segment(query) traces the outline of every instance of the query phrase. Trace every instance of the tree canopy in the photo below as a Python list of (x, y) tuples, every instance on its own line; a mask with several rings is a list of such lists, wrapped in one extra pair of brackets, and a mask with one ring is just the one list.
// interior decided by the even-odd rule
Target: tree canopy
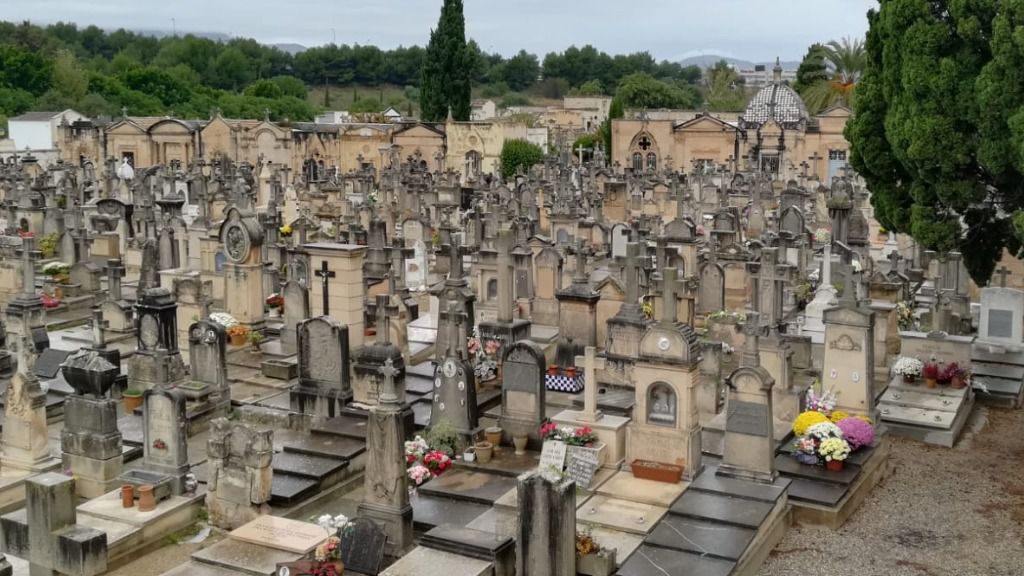
[(500, 157), (501, 163), (501, 169), (503, 177), (507, 179), (515, 175), (521, 167), (525, 173), (529, 168), (538, 163), (543, 159), (543, 152), (540, 147), (525, 140), (519, 139), (506, 140), (503, 145)]
[(952, 0), (885, 0), (878, 10), (870, 11), (863, 76), (856, 90), (855, 113), (845, 132), (852, 145), (851, 163), (868, 184), (879, 223), (888, 229), (911, 234), (920, 244), (935, 250), (960, 250), (971, 275), (977, 283), (987, 282), (1004, 248), (1017, 253), (1024, 226), (1014, 228), (1014, 223), (1024, 223), (1024, 177), (1024, 85), (1023, 79), (1024, 47), (1019, 40), (1024, 29), (1024, 9), (1018, 1), (961, 2)]
[(469, 120), (471, 112), (471, 83), (470, 55), (465, 37), (465, 25), (462, 0), (445, 0), (441, 12), (438, 27), (431, 32), (430, 41), (427, 47), (420, 90), (420, 101), (423, 120), (430, 122), (444, 121), (450, 111), (455, 119), (463, 121)]

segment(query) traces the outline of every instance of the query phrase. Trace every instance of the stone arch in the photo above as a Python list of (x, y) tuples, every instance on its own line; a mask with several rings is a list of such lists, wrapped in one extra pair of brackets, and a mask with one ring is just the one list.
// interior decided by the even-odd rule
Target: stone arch
[(679, 398), (673, 386), (663, 381), (656, 381), (649, 386), (647, 392), (647, 406), (646, 423), (650, 425), (670, 427), (675, 427), (678, 421), (678, 408)]

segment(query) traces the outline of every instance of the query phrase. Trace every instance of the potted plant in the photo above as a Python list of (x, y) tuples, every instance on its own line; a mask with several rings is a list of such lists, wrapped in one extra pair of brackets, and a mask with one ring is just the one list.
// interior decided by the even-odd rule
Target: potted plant
[(261, 345), (265, 339), (265, 336), (261, 332), (253, 331), (247, 336), (248, 341), (252, 347), (253, 351), (258, 353), (262, 351), (261, 349)]
[(923, 364), (922, 375), (925, 379), (928, 388), (936, 388), (940, 374), (939, 365), (933, 362), (928, 362)]
[(143, 399), (143, 393), (139, 390), (134, 388), (130, 388), (122, 391), (122, 403), (125, 414), (132, 414), (136, 408), (142, 405)]
[(70, 266), (62, 262), (50, 262), (43, 267), (43, 273), (50, 278), (50, 280), (54, 285), (54, 297), (58, 299), (63, 299), (63, 286), (69, 282)]
[(559, 368), (557, 364), (550, 364), (547, 369), (547, 374), (551, 376), (553, 376), (558, 375), (559, 371)]
[(493, 453), (493, 445), (487, 441), (480, 442), (477, 442), (474, 447), (478, 459), (481, 464), (485, 464), (490, 461)]
[(486, 440), (494, 446), (500, 445), (502, 439), (502, 435), (503, 431), (501, 427), (496, 426), (492, 426), (485, 429), (485, 434)]
[(893, 373), (901, 377), (904, 383), (911, 384), (921, 375), (923, 368), (923, 363), (918, 359), (911, 357), (900, 357), (896, 362), (893, 368)]
[(280, 237), (285, 238), (290, 238), (293, 232), (293, 228), (289, 225), (284, 225), (279, 228)]
[(226, 329), (238, 324), (238, 321), (230, 314), (223, 312), (209, 314), (209, 320), (222, 326)]
[(817, 451), (825, 463), (826, 469), (837, 472), (843, 470), (845, 459), (850, 455), (850, 446), (848, 442), (842, 438), (836, 437), (832, 437), (822, 440)]
[(958, 368), (952, 373), (950, 382), (952, 387), (956, 389), (962, 389), (966, 387), (970, 380), (970, 374), (968, 370), (962, 368)]
[(240, 346), (244, 344), (248, 338), (251, 331), (248, 326), (240, 324), (235, 324), (227, 329), (227, 334), (233, 346)]
[(41, 237), (39, 241), (39, 248), (43, 258), (53, 258), (56, 254), (59, 241), (59, 234), (56, 232), (52, 232)]
[(951, 362), (943, 367), (940, 372), (938, 383), (942, 385), (950, 385), (953, 379), (957, 374), (963, 372), (956, 362)]
[(584, 426), (568, 430), (564, 428), (561, 440), (568, 445), (567, 455), (571, 457), (574, 452), (590, 452), (597, 461), (599, 466), (603, 466), (605, 462), (606, 444), (599, 441), (597, 435), (591, 427)]
[(588, 576), (609, 576), (616, 570), (616, 550), (604, 548), (598, 544), (589, 532), (576, 532), (576, 573)]
[(284, 300), (283, 296), (277, 293), (274, 293), (266, 299), (266, 304), (268, 311), (268, 317), (273, 318), (279, 318), (283, 312)]
[(863, 417), (851, 416), (838, 421), (836, 424), (840, 429), (844, 438), (850, 446), (851, 452), (859, 450), (872, 444), (875, 438), (875, 431), (874, 426)]

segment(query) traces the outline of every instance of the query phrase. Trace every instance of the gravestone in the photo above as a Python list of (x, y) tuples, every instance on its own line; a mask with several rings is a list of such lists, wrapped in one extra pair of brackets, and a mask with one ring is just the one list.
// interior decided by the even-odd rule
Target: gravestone
[(211, 393), (216, 403), (230, 404), (230, 389), (227, 372), (227, 338), (225, 330), (220, 324), (206, 320), (201, 320), (192, 324), (189, 329), (189, 341), (190, 383), (183, 388), (198, 390), (204, 393)]
[(300, 554), (307, 554), (329, 537), (329, 533), (325, 529), (315, 524), (269, 515), (263, 515), (228, 533), (228, 537), (232, 540), (254, 544), (265, 547)]
[(429, 263), (426, 245), (422, 240), (416, 240), (413, 245), (413, 257), (404, 260), (405, 272), (405, 280), (406, 284), (409, 289), (418, 291), (423, 290), (427, 287), (427, 282), (429, 270)]
[(999, 346), (1014, 350), (1020, 349), (1024, 344), (1024, 292), (1013, 288), (997, 287), (991, 287), (981, 290), (981, 310), (978, 343)]
[(291, 251), (288, 256), (288, 278), (283, 287), (284, 309), (283, 316), (284, 324), (281, 329), (281, 335), (282, 351), (286, 354), (294, 354), (297, 349), (297, 325), (310, 317), (309, 284), (309, 268), (306, 254), (299, 251)]
[(759, 319), (757, 313), (749, 312), (747, 317), (745, 347), (740, 367), (733, 371), (727, 380), (726, 420), (723, 459), (716, 473), (720, 475), (768, 483), (774, 482), (777, 476), (775, 468), (775, 441), (773, 436), (772, 389), (774, 382), (770, 375), (759, 363), (758, 346)]
[(499, 423), (507, 440), (517, 435), (529, 434), (529, 444), (534, 449), (538, 448), (542, 440), (538, 435), (539, 427), (545, 416), (545, 358), (543, 350), (536, 344), (531, 341), (520, 341), (507, 348), (504, 355), (502, 382), (502, 402)]
[(430, 425), (435, 426), (446, 419), (460, 436), (460, 447), (470, 445), (479, 432), (479, 415), (476, 397), (475, 377), (473, 367), (465, 358), (465, 340), (460, 337), (462, 331), (460, 325), (466, 321), (466, 315), (460, 312), (457, 304), (450, 303), (446, 320), (446, 328), (449, 334), (446, 354), (439, 354), (438, 364), (434, 372), (434, 394), (430, 421)]
[(589, 489), (590, 485), (597, 470), (600, 466), (600, 462), (596, 453), (591, 450), (574, 450), (569, 454), (565, 472), (567, 477), (575, 482), (582, 489)]
[(46, 473), (26, 479), (25, 486), (26, 494), (25, 509), (7, 514), (0, 518), (2, 552), (27, 560), (30, 576), (52, 576), (57, 573), (72, 576), (94, 576), (107, 571), (108, 539), (105, 532), (77, 524), (77, 504), (73, 478), (57, 473)]
[(156, 287), (148, 289), (141, 293), (135, 305), (138, 330), (135, 353), (129, 358), (127, 371), (130, 389), (145, 390), (153, 388), (172, 388), (187, 383), (184, 362), (178, 349), (177, 316), (177, 303), (169, 289)]
[(388, 534), (374, 521), (364, 518), (358, 518), (351, 521), (351, 526), (345, 529), (345, 533), (341, 540), (341, 548), (340, 555), (346, 571), (350, 571), (368, 576), (375, 576), (380, 573), (384, 558), (386, 546), (391, 544)]
[(117, 427), (119, 403), (105, 396), (118, 378), (119, 368), (106, 360), (99, 352), (82, 350), (67, 359), (62, 367), (64, 378), (76, 393), (67, 397), (64, 406), (64, 426), (61, 432), (62, 466), (66, 470), (71, 470), (76, 477), (75, 490), (78, 495), (87, 498), (97, 498), (114, 488), (123, 466), (122, 445), (122, 436)]
[(299, 382), (290, 389), (290, 400), (293, 411), (325, 417), (334, 417), (353, 396), (349, 360), (349, 334), (348, 327), (337, 323), (327, 316), (302, 321), (298, 326), (299, 370)]
[(571, 480), (560, 480), (553, 482), (542, 472), (529, 472), (519, 477), (517, 487), (518, 521), (516, 537), (516, 563), (518, 576), (574, 576), (576, 572), (575, 537), (576, 525), (576, 484)]
[(267, 503), (270, 499), (272, 486), (273, 430), (256, 430), (250, 425), (219, 418), (212, 422), (207, 452), (209, 459), (209, 479), (207, 485), (206, 503), (211, 523), (218, 528), (230, 530), (241, 526), (268, 512)]
[(186, 399), (178, 390), (160, 389), (145, 390), (143, 397), (143, 410), (144, 452), (142, 469), (169, 477), (171, 492), (176, 495), (184, 492), (184, 478), (189, 470), (187, 436)]
[[(363, 573), (376, 574), (385, 549), (384, 542), (386, 538), (388, 557), (399, 558), (413, 546), (413, 512), (406, 487), (406, 463), (404, 450), (405, 428), (395, 384), (395, 377), (399, 372), (389, 357), (380, 369), (384, 379), (379, 396), (378, 404), (370, 409), (367, 425), (367, 452), (374, 456), (368, 459), (364, 477), (364, 497), (357, 510), (360, 523), (366, 533), (365, 540), (358, 539), (355, 534), (345, 537), (358, 542), (362, 549), (361, 565), (374, 570), (368, 572), (346, 564), (347, 568)], [(379, 550), (375, 550), (372, 544), (380, 538)], [(377, 527), (378, 522), (384, 529)]]
[(826, 310), (824, 314), (825, 334), (825, 347), (823, 363), (822, 385), (824, 389), (834, 391), (837, 396), (836, 409), (852, 414), (866, 416), (876, 421), (874, 381), (874, 349), (875, 313), (858, 302), (852, 273), (845, 275), (846, 285), (837, 307)]
[(700, 268), (700, 288), (697, 306), (697, 313), (708, 314), (720, 311), (725, 309), (725, 269), (717, 262), (716, 253), (716, 247), (712, 244), (708, 259)]

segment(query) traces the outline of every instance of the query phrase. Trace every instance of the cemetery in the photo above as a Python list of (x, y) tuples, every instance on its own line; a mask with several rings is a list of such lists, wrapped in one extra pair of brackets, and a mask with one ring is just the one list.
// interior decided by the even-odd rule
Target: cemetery
[[(0, 576), (96, 576), (146, 569), (155, 576), (757, 576), (777, 558), (804, 550), (786, 538), (794, 534), (844, 561), (865, 560), (834, 542), (860, 530), (864, 514), (899, 518), (906, 508), (877, 509), (895, 491), (929, 490), (933, 479), (900, 474), (924, 454), (928, 471), (963, 464), (962, 456), (1024, 408), (1024, 302), (1019, 261), (1008, 252), (984, 287), (974, 282), (969, 254), (938, 249), (882, 228), (876, 195), (847, 159), (843, 129), (853, 113), (841, 103), (811, 114), (776, 62), (772, 76), (733, 120), (701, 112), (681, 121), (640, 115), (608, 120), (614, 143), (574, 148), (566, 134), (553, 134), (537, 160), (510, 167), (486, 148), (515, 130), (506, 124), (461, 120), (404, 123), (400, 128), (363, 126), (359, 149), (322, 123), (255, 121), (236, 153), (202, 145), (198, 131), (234, 130), (218, 111), (204, 125), (171, 118), (153, 121), (145, 131), (170, 123), (192, 135), (179, 142), (168, 136), (137, 156), (116, 143), (141, 116), (93, 126), (114, 144), (91, 155), (84, 144), (38, 157), (28, 150), (0, 161)], [(1007, 484), (975, 513), (989, 514), (1022, 489), (1014, 481), (1020, 445), (990, 477)], [(877, 531), (880, 539), (953, 547), (923, 521), (913, 530)], [(934, 492), (936, 515), (955, 517), (958, 496)]]

